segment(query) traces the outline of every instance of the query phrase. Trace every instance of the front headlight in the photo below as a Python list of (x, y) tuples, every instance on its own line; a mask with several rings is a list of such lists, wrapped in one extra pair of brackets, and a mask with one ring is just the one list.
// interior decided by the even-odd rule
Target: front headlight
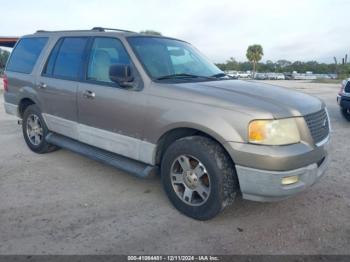
[(255, 120), (250, 122), (249, 127), (249, 132), (248, 137), (250, 143), (268, 145), (285, 145), (292, 144), (300, 142), (300, 134), (296, 122), (294, 118), (286, 118), (288, 119), (270, 120)]

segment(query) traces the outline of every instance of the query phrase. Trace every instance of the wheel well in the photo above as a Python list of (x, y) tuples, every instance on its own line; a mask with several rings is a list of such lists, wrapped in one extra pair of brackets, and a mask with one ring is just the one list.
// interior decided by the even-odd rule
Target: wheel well
[(168, 131), (167, 133), (163, 134), (161, 138), (159, 140), (158, 139), (155, 162), (156, 160), (156, 165), (160, 165), (162, 158), (163, 155), (169, 146), (174, 142), (179, 139), (190, 136), (195, 136), (193, 135), (207, 137), (215, 141), (223, 147), (226, 152), (227, 153), (228, 153), (221, 143), (211, 136), (199, 130), (190, 128), (178, 128)]
[(25, 98), (21, 100), (19, 104), (19, 114), (22, 119), (24, 112), (28, 106), (35, 104), (35, 102), (28, 98)]

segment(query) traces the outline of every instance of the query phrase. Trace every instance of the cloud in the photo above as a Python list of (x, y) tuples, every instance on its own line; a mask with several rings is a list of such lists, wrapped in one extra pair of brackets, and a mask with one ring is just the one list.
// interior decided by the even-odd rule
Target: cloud
[(97, 26), (123, 28), (138, 31), (146, 29), (151, 29), (159, 31), (166, 35), (183, 39), (193, 44), (215, 62), (224, 61), (230, 57), (234, 57), (238, 60), (246, 60), (245, 53), (248, 45), (257, 43), (263, 46), (265, 53), (263, 60), (276, 60), (280, 59), (299, 60), (318, 60), (326, 62), (332, 62), (334, 56), (341, 56), (350, 51), (350, 40), (346, 30), (350, 27), (350, 21), (346, 18), (350, 9), (350, 1), (342, 0), (329, 1), (325, 0), (288, 0), (284, 1), (270, 0), (253, 0), (249, 1), (241, 0), (230, 1), (226, 0), (185, 0), (169, 1), (153, 0), (143, 1), (139, 0), (129, 1), (98, 0), (50, 1), (39, 0), (35, 1), (13, 0), (2, 3), (2, 18), (0, 30), (0, 35), (21, 35), (31, 33), (39, 29), (55, 30), (60, 29), (87, 29)]

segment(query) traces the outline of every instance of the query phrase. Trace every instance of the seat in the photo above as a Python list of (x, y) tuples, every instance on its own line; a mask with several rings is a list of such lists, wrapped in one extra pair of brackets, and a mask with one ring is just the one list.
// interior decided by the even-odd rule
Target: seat
[(111, 82), (110, 78), (109, 77), (109, 69), (111, 65), (111, 59), (107, 51), (103, 50), (97, 50), (94, 55), (93, 60), (89, 69), (89, 73), (90, 77), (91, 78), (98, 81), (107, 82)]

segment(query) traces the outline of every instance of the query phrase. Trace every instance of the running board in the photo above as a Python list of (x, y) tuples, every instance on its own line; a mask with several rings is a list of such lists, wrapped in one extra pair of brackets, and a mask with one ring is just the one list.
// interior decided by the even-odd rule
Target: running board
[(121, 170), (142, 178), (150, 178), (155, 176), (158, 171), (158, 167), (148, 165), (138, 161), (130, 159), (126, 157), (85, 144), (75, 140), (69, 138), (65, 136), (54, 133), (49, 133), (46, 137), (46, 141), (49, 143), (85, 156), (91, 159), (104, 163), (108, 164)]

